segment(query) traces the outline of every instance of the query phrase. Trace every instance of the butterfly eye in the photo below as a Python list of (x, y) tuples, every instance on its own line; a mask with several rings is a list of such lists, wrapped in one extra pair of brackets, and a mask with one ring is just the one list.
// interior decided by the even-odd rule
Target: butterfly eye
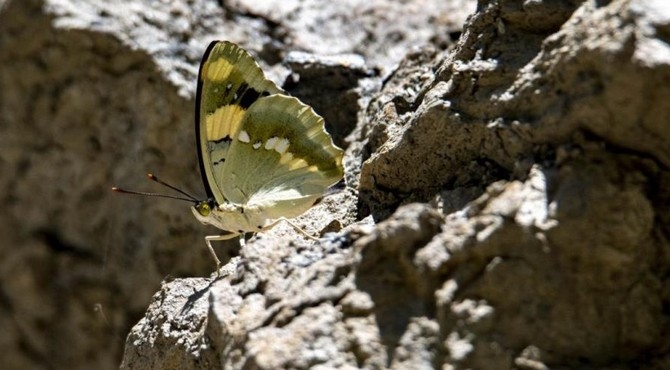
[(210, 214), (211, 210), (211, 209), (210, 205), (206, 202), (198, 202), (195, 207), (199, 214), (205, 217), (206, 217)]

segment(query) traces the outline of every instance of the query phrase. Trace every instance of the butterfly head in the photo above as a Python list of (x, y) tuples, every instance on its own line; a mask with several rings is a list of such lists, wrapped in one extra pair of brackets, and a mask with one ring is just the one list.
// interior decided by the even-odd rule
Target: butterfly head
[(210, 199), (205, 201), (198, 201), (193, 207), (193, 211), (199, 215), (203, 217), (207, 217), (211, 212), (213, 207), (213, 203)]
[(209, 223), (207, 222), (212, 212), (212, 210), (216, 208), (216, 205), (213, 199), (209, 198), (211, 199), (205, 200), (197, 201), (191, 208), (194, 215), (200, 222), (205, 223)]

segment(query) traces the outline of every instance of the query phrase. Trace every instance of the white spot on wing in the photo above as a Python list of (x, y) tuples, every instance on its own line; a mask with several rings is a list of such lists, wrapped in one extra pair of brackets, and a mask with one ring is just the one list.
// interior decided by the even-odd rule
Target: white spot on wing
[(261, 147), (262, 143), (260, 141), (258, 142), (257, 142), (252, 145), (253, 149), (259, 149)]
[(274, 147), (275, 151), (276, 151), (281, 154), (283, 154), (287, 150), (289, 146), (289, 142), (288, 139), (284, 138), (281, 138)]
[(270, 150), (274, 148), (277, 143), (278, 139), (277, 137), (272, 137), (268, 139), (265, 145), (265, 149)]
[(248, 133), (244, 130), (241, 130), (238, 136), (238, 140), (241, 142), (248, 143), (250, 142), (250, 138)]

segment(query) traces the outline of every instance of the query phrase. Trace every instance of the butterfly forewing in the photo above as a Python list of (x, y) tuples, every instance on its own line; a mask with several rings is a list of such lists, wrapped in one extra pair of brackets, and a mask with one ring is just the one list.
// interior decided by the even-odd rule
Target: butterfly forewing
[(220, 204), (224, 202), (225, 198), (221, 190), (227, 180), (224, 176), (224, 165), (228, 158), (232, 141), (239, 133), (241, 123), (249, 107), (261, 97), (284, 92), (273, 83), (266, 78), (258, 65), (248, 53), (234, 44), (226, 41), (215, 41), (210, 44), (204, 56), (200, 67), (197, 92), (196, 123), (196, 132), (200, 167), (208, 197), (213, 197)]

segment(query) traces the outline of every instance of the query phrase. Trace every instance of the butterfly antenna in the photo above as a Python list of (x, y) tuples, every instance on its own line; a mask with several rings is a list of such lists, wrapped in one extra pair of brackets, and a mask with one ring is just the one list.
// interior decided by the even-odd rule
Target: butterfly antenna
[(112, 187), (112, 191), (119, 193), (125, 194), (146, 196), (166, 198), (179, 200), (191, 202), (198, 202), (198, 199), (182, 190), (159, 179), (153, 174), (148, 174), (149, 179), (169, 188), (185, 196), (186, 197), (182, 197), (165, 194), (138, 191), (128, 190), (121, 188), (116, 187)]
[(112, 191), (119, 193), (126, 194), (146, 196), (166, 198), (179, 200), (191, 202), (194, 202), (194, 200), (187, 198), (174, 196), (165, 194), (146, 192), (128, 190), (116, 187), (112, 187)]
[(149, 179), (169, 188), (187, 197), (191, 200), (196, 202), (200, 201), (197, 198), (186, 192), (181, 189), (178, 188), (161, 180), (154, 175), (150, 173), (147, 175)]

